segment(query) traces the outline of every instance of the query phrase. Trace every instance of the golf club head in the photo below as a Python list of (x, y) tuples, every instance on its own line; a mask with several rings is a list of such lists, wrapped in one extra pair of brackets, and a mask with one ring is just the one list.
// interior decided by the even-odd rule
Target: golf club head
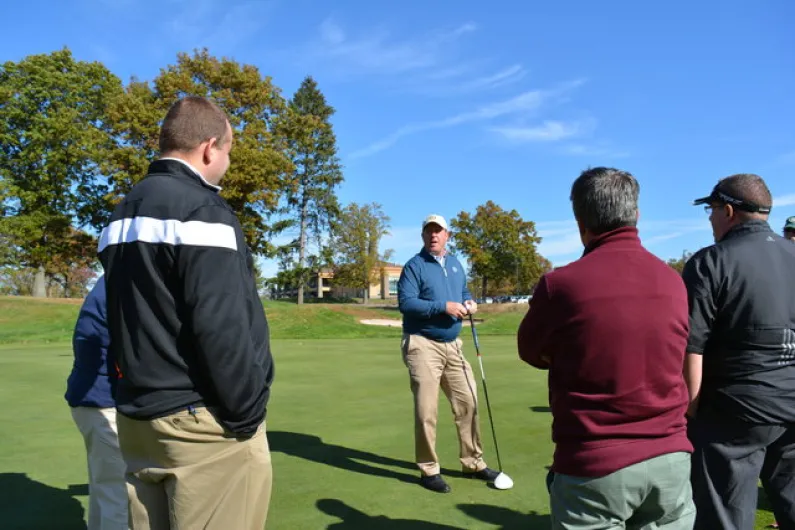
[(493, 484), (496, 489), (501, 490), (505, 490), (513, 488), (514, 484), (513, 481), (509, 476), (502, 472), (501, 471), (495, 479)]

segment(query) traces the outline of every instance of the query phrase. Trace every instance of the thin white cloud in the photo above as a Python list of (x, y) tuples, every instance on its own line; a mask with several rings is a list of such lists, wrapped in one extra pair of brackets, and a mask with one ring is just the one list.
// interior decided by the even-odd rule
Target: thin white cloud
[(476, 24), (469, 22), (450, 30), (438, 30), (422, 37), (411, 39), (402, 39), (392, 38), (388, 33), (381, 31), (365, 36), (350, 36), (333, 18), (328, 18), (320, 25), (320, 42), (312, 46), (311, 54), (324, 60), (335, 60), (335, 66), (347, 72), (360, 73), (401, 74), (406, 72), (427, 69), (440, 65), (444, 56), (445, 47), (455, 42), (463, 36), (476, 30)]
[(630, 156), (629, 152), (625, 150), (617, 149), (604, 145), (590, 145), (579, 143), (574, 143), (562, 147), (562, 153), (566, 155), (575, 156), (597, 157), (617, 159), (620, 158), (626, 158)]
[(538, 246), (538, 252), (543, 256), (554, 261), (552, 258), (556, 258), (562, 256), (568, 256), (574, 253), (582, 251), (583, 247), (579, 233), (576, 228), (556, 237), (545, 237), (542, 231), (538, 232), (542, 239), (541, 243)]
[(320, 26), (321, 37), (324, 42), (334, 46), (341, 45), (346, 39), (346, 34), (340, 26), (331, 19), (325, 19)]
[(459, 77), (472, 72), (475, 66), (471, 64), (457, 64), (457, 65), (440, 69), (427, 73), (423, 78), (424, 81), (447, 81), (451, 79)]
[(578, 80), (564, 85), (558, 89), (546, 90), (533, 90), (524, 92), (510, 99), (481, 106), (473, 111), (465, 112), (439, 120), (410, 124), (402, 127), (390, 135), (348, 155), (352, 159), (360, 158), (373, 155), (394, 145), (403, 137), (425, 131), (452, 127), (468, 123), (484, 121), (510, 115), (531, 113), (537, 110), (548, 100), (581, 84), (583, 80)]
[(186, 1), (180, 0), (172, 3), (176, 6), (169, 17), (168, 32), (176, 42), (189, 43), (192, 48), (206, 47), (214, 54), (219, 54), (218, 50), (231, 50), (262, 29), (267, 19), (267, 15), (272, 6), (271, 1), (251, 0), (227, 8), (215, 0), (198, 0)]
[(464, 74), (472, 73), (474, 66), (458, 66), (437, 72), (418, 78), (411, 90), (420, 94), (432, 96), (444, 96), (468, 94), (492, 90), (517, 83), (526, 77), (528, 71), (520, 64), (515, 64), (490, 73), (480, 75), (469, 80), (463, 78)]
[(494, 61), (461, 54), (461, 44), (467, 35), (477, 30), (477, 26), (470, 21), (454, 28), (437, 29), (423, 35), (402, 36), (396, 37), (381, 29), (363, 33), (352, 34), (332, 18), (327, 18), (320, 25), (318, 39), (303, 51), (310, 60), (322, 61), (322, 65), (333, 69), (333, 73), (348, 81), (356, 75), (367, 76), (371, 81), (381, 76), (388, 80), (390, 91), (405, 92), (434, 97), (446, 97), (492, 90), (520, 82), (528, 72), (521, 64), (512, 64), (487, 71), (488, 65)]
[[(575, 219), (569, 221), (563, 221), (541, 222), (536, 224), (537, 231), (542, 240), (539, 246), (539, 252), (558, 266), (577, 258), (584, 251)], [(638, 228), (642, 242), (648, 249), (653, 251), (658, 244), (696, 233), (712, 231), (709, 222), (705, 219), (646, 220), (641, 217)]]
[(642, 242), (647, 246), (651, 246), (656, 244), (662, 242), (681, 237), (687, 234), (689, 232), (678, 231), (659, 235), (648, 238)]
[(789, 194), (777, 197), (774, 197), (773, 202), (773, 206), (775, 207), (790, 206), (795, 205), (795, 194)]
[(552, 120), (546, 120), (541, 125), (528, 127), (492, 127), (490, 130), (509, 141), (517, 143), (542, 142), (554, 142), (581, 135), (592, 131), (595, 127), (595, 121), (591, 120), (583, 122), (568, 122)]
[(471, 22), (469, 22), (462, 25), (457, 28), (446, 37), (449, 38), (455, 38), (460, 36), (466, 33), (473, 32), (477, 30), (477, 25)]

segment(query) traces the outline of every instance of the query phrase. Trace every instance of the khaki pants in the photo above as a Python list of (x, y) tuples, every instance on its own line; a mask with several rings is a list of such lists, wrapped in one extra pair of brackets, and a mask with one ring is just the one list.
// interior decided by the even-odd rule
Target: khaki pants
[(119, 414), (118, 421), (120, 446), (127, 465), (127, 487), (130, 504), (130, 525), (135, 530), (229, 530), (263, 530), (266, 520), (270, 501), (272, 482), (271, 460), (264, 422), (252, 438), (245, 440), (234, 438), (220, 425), (210, 411), (202, 407), (191, 414), (186, 410), (150, 421), (135, 420)]
[(422, 473), (429, 476), (440, 473), (440, 464), (435, 449), (438, 406), (438, 393), (440, 385), (450, 402), (457, 430), (460, 448), (459, 456), (464, 472), (479, 471), (487, 467), (482, 458), (481, 440), (477, 410), (477, 390), (471, 366), (463, 356), (461, 339), (446, 343), (436, 342), (419, 335), (404, 334), (401, 345), (404, 363), (409, 371), (411, 388), (414, 398), (415, 424), (415, 460)]
[(83, 438), (86, 449), (89, 491), (88, 530), (128, 530), (128, 500), (125, 482), (125, 464), (121, 454), (117, 435), (116, 410), (112, 408), (75, 407), (70, 409), (72, 417)]

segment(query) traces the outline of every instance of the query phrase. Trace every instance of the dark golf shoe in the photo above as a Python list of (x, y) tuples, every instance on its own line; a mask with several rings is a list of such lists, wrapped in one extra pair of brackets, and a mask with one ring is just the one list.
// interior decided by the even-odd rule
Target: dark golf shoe
[(467, 478), (474, 478), (482, 480), (489, 482), (493, 482), (499, 475), (499, 472), (487, 467), (477, 472), (466, 472), (464, 473)]
[(420, 481), (421, 485), (427, 489), (435, 492), (442, 493), (447, 493), (451, 491), (450, 487), (443, 479), (440, 474), (429, 476), (421, 476)]

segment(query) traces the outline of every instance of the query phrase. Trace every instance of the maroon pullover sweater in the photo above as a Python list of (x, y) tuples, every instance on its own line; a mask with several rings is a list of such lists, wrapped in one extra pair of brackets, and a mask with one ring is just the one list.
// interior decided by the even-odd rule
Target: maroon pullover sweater
[(581, 259), (544, 275), (536, 288), (528, 311), (518, 330), (519, 357), (534, 367), (548, 370), (549, 401), (553, 417), (552, 436), (556, 446), (552, 468), (554, 472), (583, 477), (598, 477), (662, 454), (693, 450), (686, 434), (687, 389), (683, 377), (683, 366), (689, 330), (687, 293), (681, 277), (669, 266), (642, 247), (636, 228), (621, 228), (601, 235), (589, 243)]

